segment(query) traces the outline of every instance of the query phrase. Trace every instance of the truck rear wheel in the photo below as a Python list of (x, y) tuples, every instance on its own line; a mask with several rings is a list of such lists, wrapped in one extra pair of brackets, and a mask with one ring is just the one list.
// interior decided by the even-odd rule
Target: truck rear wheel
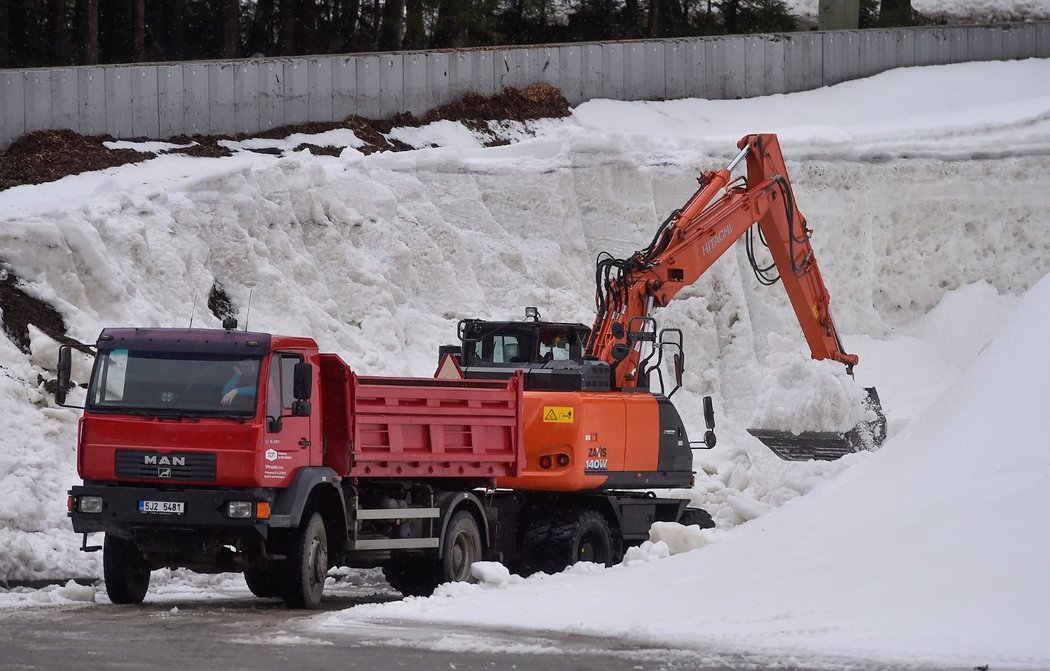
[(150, 578), (150, 569), (138, 547), (130, 540), (106, 534), (104, 539), (103, 558), (104, 577), (108, 596), (114, 604), (137, 604), (142, 602), (148, 589)]
[(442, 582), (454, 582), (469, 581), (471, 577), (471, 566), (477, 561), (481, 559), (481, 541), (480, 534), (476, 520), (470, 512), (462, 510), (454, 515), (449, 523), (442, 541)]
[(296, 533), (287, 561), (286, 586), (283, 596), (286, 605), (291, 608), (315, 609), (319, 607), (328, 570), (328, 546), (326, 532), (322, 516), (314, 511)]
[(588, 509), (572, 509), (554, 512), (550, 516), (536, 519), (527, 528), (522, 544), (527, 573), (542, 571), (546, 573), (556, 573), (577, 562), (586, 561), (608, 566), (613, 562), (613, 547), (612, 534), (604, 517), (596, 511)]

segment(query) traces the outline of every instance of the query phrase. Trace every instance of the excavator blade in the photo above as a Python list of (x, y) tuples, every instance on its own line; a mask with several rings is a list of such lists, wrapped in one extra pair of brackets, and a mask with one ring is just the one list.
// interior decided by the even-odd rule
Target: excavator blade
[(789, 431), (758, 429), (748, 429), (749, 433), (757, 438), (781, 459), (793, 461), (820, 460), (834, 460), (849, 454), (865, 450), (877, 450), (886, 439), (886, 418), (877, 391), (872, 387), (865, 389), (867, 397), (864, 405), (876, 415), (873, 419), (862, 422), (846, 433), (832, 432), (804, 432), (796, 434)]

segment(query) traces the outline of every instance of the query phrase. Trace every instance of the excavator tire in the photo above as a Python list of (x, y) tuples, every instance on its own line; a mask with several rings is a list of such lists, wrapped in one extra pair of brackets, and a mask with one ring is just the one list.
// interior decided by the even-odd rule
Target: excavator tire
[(534, 520), (527, 526), (522, 543), (526, 573), (542, 572), (547, 573), (556, 573), (571, 565), (581, 561), (588, 561), (608, 566), (614, 562), (614, 552), (612, 534), (605, 518), (599, 512), (589, 509), (566, 509), (555, 511), (543, 518)]

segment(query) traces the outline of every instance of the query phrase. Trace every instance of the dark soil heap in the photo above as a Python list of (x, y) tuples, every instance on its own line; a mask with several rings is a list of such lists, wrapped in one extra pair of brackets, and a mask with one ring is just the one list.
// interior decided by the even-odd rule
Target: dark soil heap
[[(487, 121), (522, 121), (569, 116), (569, 104), (556, 86), (545, 84), (533, 84), (523, 90), (508, 87), (488, 98), (472, 90), (458, 101), (428, 111), (421, 120), (410, 113), (402, 113), (385, 120), (371, 120), (355, 115), (334, 123), (310, 123), (278, 128), (258, 133), (230, 136), (201, 136), (172, 138), (173, 143), (197, 142), (194, 146), (170, 151), (195, 156), (213, 157), (230, 156), (230, 150), (217, 143), (222, 139), (241, 140), (251, 137), (278, 139), (297, 133), (314, 134), (338, 128), (350, 128), (365, 144), (359, 150), (366, 154), (382, 151), (404, 151), (412, 147), (385, 136), (395, 127), (413, 127), (440, 120), (458, 121), (475, 130), (488, 131)], [(114, 139), (109, 136), (84, 136), (70, 130), (34, 131), (15, 141), (6, 152), (0, 153), (0, 190), (26, 184), (37, 184), (56, 180), (68, 175), (148, 160), (154, 155), (127, 149), (107, 149), (103, 143)], [(302, 144), (296, 150), (308, 149), (315, 154), (338, 155), (343, 148)]]

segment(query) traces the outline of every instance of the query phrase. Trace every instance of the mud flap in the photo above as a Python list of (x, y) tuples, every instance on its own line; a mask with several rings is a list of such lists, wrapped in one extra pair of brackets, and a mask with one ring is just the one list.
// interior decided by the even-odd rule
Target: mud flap
[(855, 452), (879, 449), (886, 438), (886, 418), (877, 392), (874, 387), (865, 388), (867, 395), (865, 406), (876, 415), (873, 419), (862, 422), (848, 432), (804, 432), (797, 434), (782, 430), (748, 429), (749, 433), (757, 438), (781, 459), (793, 461), (820, 460), (834, 460)]

